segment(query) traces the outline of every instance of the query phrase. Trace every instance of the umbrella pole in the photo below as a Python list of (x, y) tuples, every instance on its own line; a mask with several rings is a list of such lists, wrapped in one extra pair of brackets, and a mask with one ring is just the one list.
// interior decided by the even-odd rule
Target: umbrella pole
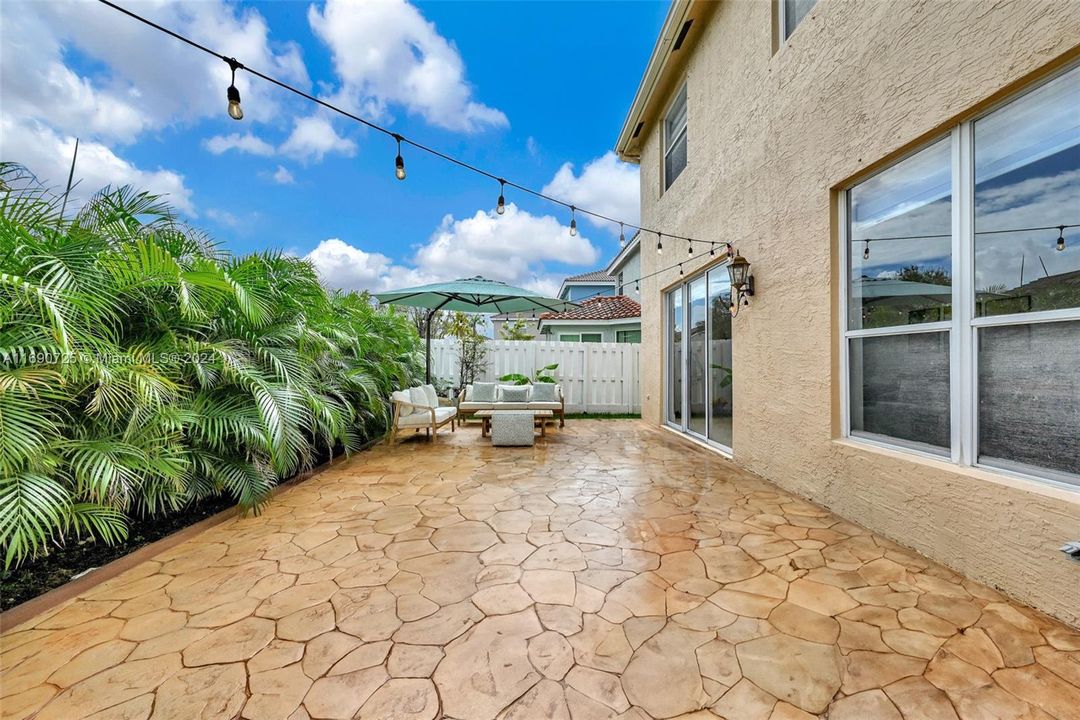
[(434, 315), (438, 309), (431, 309), (427, 315), (426, 322), (426, 361), (425, 384), (431, 384), (431, 340), (432, 320)]

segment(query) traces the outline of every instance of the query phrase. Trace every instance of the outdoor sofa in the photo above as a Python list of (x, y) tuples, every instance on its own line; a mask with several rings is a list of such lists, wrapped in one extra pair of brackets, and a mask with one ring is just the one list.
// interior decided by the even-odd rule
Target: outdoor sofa
[(392, 392), (393, 414), (391, 431), (388, 437), (388, 444), (393, 444), (399, 432), (410, 428), (416, 431), (423, 428), (433, 441), (438, 428), (450, 423), (452, 432), (456, 429), (457, 409), (451, 405), (448, 399), (440, 398), (432, 384)]
[(562, 392), (561, 385), (552, 383), (538, 383), (530, 385), (510, 385), (478, 382), (466, 386), (459, 396), (458, 408), (459, 422), (482, 410), (551, 410), (559, 419), (559, 427), (565, 427), (565, 399)]

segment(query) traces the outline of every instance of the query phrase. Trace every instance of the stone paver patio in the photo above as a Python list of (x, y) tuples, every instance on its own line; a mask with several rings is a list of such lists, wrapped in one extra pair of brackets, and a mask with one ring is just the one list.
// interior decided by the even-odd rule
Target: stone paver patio
[(425, 442), (377, 447), (280, 494), (260, 517), (227, 521), (2, 636), (3, 718), (266, 718), (461, 719), (725, 718), (729, 720), (794, 720), (826, 715), (832, 720), (1015, 719), (1080, 719), (1080, 634), (921, 557), (654, 428), (635, 421), (573, 421), (535, 448), (492, 448), (475, 426)]

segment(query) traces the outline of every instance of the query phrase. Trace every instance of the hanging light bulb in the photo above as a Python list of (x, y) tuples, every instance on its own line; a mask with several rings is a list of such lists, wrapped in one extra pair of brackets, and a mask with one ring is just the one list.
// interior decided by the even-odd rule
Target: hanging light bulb
[(716, 243), (710, 243), (710, 256), (715, 256)]
[(679, 266), (679, 275), (682, 276), (683, 276), (683, 268), (682, 263), (679, 263), (678, 268)]
[(394, 137), (397, 143), (397, 155), (395, 161), (395, 175), (398, 180), (406, 180), (406, 173), (404, 161), (401, 152), (401, 143), (403, 139), (401, 135), (395, 134)]
[(863, 259), (868, 260), (870, 256), (870, 242), (868, 238), (865, 243), (863, 254)]
[(576, 210), (575, 206), (571, 206), (572, 218), (570, 224), (570, 234), (572, 237), (577, 235)]
[(640, 293), (640, 288), (639, 281), (636, 280), (635, 283), (635, 293)]
[(656, 250), (658, 254), (661, 254), (663, 249), (662, 242), (662, 234), (658, 232), (657, 235), (657, 241)]
[(620, 222), (620, 234), (619, 238), (620, 248), (626, 248), (626, 243), (624, 231), (624, 223)]
[(733, 249), (731, 243), (727, 242), (729, 243), (725, 243), (725, 248), (726, 256), (730, 259), (733, 255)]
[(1061, 225), (1062, 226), (1058, 226), (1059, 232), (1059, 236), (1056, 243), (1056, 250), (1060, 252), (1065, 250), (1066, 245), (1064, 236), (1064, 232), (1065, 226)]
[(693, 256), (693, 241), (692, 239), (688, 239), (688, 256)]
[(505, 182), (503, 179), (499, 179), (500, 187), (500, 193), (498, 197), (496, 210), (497, 214), (501, 215), (505, 213), (505, 205), (504, 190)]
[(238, 90), (235, 86), (235, 80), (236, 70), (243, 67), (239, 62), (231, 58), (224, 59), (229, 65), (232, 73), (232, 77), (230, 85), (227, 89), (228, 110), (228, 115), (233, 119), (238, 121), (243, 119), (244, 115), (241, 105), (240, 95)]

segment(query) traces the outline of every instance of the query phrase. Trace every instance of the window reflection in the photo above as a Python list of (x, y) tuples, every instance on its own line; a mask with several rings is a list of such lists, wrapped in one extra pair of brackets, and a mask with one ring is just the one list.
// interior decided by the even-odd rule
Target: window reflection
[(730, 281), (726, 266), (708, 272), (709, 373), (709, 398), (711, 414), (709, 424), (709, 439), (730, 448), (732, 444), (733, 378), (732, 345), (732, 326), (729, 306), (731, 302)]
[(707, 361), (706, 352), (707, 346), (706, 323), (707, 313), (706, 278), (702, 276), (689, 283), (689, 378), (688, 390), (689, 396), (689, 407), (688, 430), (705, 437), (707, 429), (707, 390), (706, 381)]
[(975, 261), (976, 315), (985, 316), (1080, 307), (1080, 226), (1064, 229), (1065, 249), (1057, 251), (1058, 225), (1080, 224), (1080, 67), (1044, 85), (975, 123)]
[(951, 319), (951, 173), (949, 140), (945, 139), (930, 146), (856, 186), (850, 192), (850, 267), (849, 330), (943, 321)]
[(669, 307), (668, 315), (669, 323), (669, 333), (670, 360), (669, 367), (670, 389), (668, 396), (668, 419), (681, 425), (682, 413), (682, 378), (683, 362), (682, 343), (683, 321), (682, 291), (673, 291), (668, 295)]

